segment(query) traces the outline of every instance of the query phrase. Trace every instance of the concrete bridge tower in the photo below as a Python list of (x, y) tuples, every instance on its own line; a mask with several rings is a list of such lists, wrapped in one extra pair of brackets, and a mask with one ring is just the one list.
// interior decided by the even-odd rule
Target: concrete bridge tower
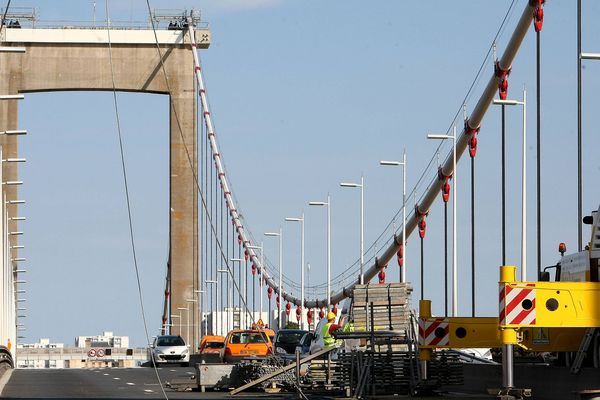
[[(157, 35), (168, 83), (161, 68), (154, 32), (150, 29), (113, 29), (110, 34), (116, 89), (120, 91), (149, 92), (169, 95), (170, 127), (170, 205), (169, 232), (171, 273), (170, 308), (190, 307), (190, 326), (186, 328), (187, 318), (176, 325), (173, 333), (182, 335), (188, 344), (194, 344), (198, 337), (199, 318), (198, 235), (198, 194), (194, 176), (197, 176), (197, 98), (192, 51), (187, 30), (157, 30)], [(22, 48), (22, 52), (0, 53), (0, 95), (6, 95), (50, 91), (113, 90), (109, 53), (108, 30), (95, 28), (19, 29), (3, 27), (0, 36), (1, 46)], [(0, 131), (19, 129), (17, 100), (0, 101)], [(2, 158), (18, 157), (18, 143), (15, 136), (0, 136)], [(1, 207), (8, 233), (16, 229), (16, 221), (7, 219), (16, 215), (16, 207), (2, 202)], [(17, 256), (16, 239), (4, 233), (8, 240), (3, 249), (4, 263)], [(208, 48), (210, 41), (209, 28), (197, 28), (194, 35), (199, 48)], [(3, 181), (13, 181), (18, 179), (17, 165), (2, 163)], [(3, 185), (2, 191), (7, 200), (18, 199), (17, 187)], [(4, 340), (11, 336), (14, 344), (16, 335), (12, 331)], [(4, 271), (13, 267), (9, 265), (2, 265)], [(155, 274), (164, 274), (163, 269)], [(197, 299), (192, 303), (187, 301)]]

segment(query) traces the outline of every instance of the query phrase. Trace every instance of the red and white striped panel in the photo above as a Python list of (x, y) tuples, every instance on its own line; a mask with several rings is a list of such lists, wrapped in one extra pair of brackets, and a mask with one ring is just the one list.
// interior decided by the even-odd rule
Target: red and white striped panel
[(449, 318), (419, 318), (419, 341), (420, 345), (435, 346), (445, 346), (449, 345)]
[(500, 311), (499, 316), (500, 325), (536, 325), (536, 297), (535, 284), (525, 284), (525, 287), (513, 287), (509, 285), (500, 285), (499, 308)]

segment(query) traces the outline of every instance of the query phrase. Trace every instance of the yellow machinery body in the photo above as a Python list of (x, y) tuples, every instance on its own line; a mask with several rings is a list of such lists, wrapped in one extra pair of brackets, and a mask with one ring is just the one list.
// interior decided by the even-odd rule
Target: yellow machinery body
[(431, 350), (440, 348), (489, 348), (514, 343), (528, 350), (538, 352), (573, 352), (578, 350), (587, 328), (600, 327), (600, 282), (518, 282), (515, 275), (516, 267), (504, 265), (501, 269), (500, 286), (500, 307), (499, 317), (456, 317), (438, 318), (431, 316), (431, 302), (423, 299), (419, 318), (420, 348)]

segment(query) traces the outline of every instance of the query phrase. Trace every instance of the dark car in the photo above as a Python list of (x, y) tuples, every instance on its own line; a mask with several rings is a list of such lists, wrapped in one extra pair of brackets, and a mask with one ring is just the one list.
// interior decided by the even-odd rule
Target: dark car
[(309, 354), (310, 350), (310, 346), (315, 337), (314, 333), (310, 332), (306, 332), (302, 337), (299, 343), (296, 348), (299, 350), (301, 355)]
[(278, 331), (275, 337), (273, 345), (274, 347), (274, 353), (283, 355), (286, 354), (295, 354), (296, 346), (299, 345), (301, 338), (309, 331), (297, 329), (283, 329)]

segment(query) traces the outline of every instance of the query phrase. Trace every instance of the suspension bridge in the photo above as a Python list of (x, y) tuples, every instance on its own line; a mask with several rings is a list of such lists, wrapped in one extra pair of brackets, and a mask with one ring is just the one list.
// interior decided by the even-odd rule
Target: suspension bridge
[[(360, 255), (357, 261), (332, 277), (330, 233), (330, 197), (306, 204), (326, 208), (328, 237), (325, 281), (310, 285), (305, 279), (304, 240), (304, 215), (286, 218), (287, 222), (300, 223), (302, 242), (301, 281), (288, 278), (282, 268), (282, 229), (256, 236), (241, 211), (225, 163), (210, 103), (200, 55), (211, 46), (211, 30), (201, 22), (198, 12), (162, 13), (149, 10), (151, 26), (145, 30), (111, 25), (109, 17), (104, 26), (48, 28), (35, 26), (35, 16), (5, 8), (0, 33), (0, 177), (2, 184), (1, 262), (3, 287), (0, 320), (0, 346), (5, 361), (13, 366), (18, 339), (21, 271), (17, 265), (24, 247), (19, 241), (19, 205), (25, 202), (19, 198), (18, 164), (26, 161), (19, 155), (18, 137), (27, 134), (18, 121), (18, 105), (30, 93), (53, 91), (105, 91), (114, 93), (114, 107), (120, 141), (119, 108), (116, 93), (120, 91), (169, 95), (169, 254), (165, 272), (162, 321), (145, 321), (147, 331), (178, 335), (195, 351), (205, 335), (225, 335), (233, 329), (248, 329), (266, 326), (280, 330), (291, 322), (310, 331), (330, 311), (339, 315), (344, 300), (352, 298), (355, 287), (386, 284), (386, 268), (397, 263), (401, 282), (406, 283), (405, 263), (409, 251), (413, 268), (420, 267), (420, 281), (409, 283), (419, 288), (422, 328), (453, 324), (493, 326), (485, 347), (502, 347), (505, 354), (513, 354), (513, 345), (519, 344), (513, 331), (532, 327), (535, 321), (525, 304), (523, 312), (529, 318), (509, 319), (508, 296), (514, 285), (527, 281), (526, 266), (526, 116), (527, 97), (524, 89), (521, 101), (508, 96), (517, 92), (510, 83), (510, 74), (522, 43), (532, 31), (536, 38), (537, 96), (532, 102), (537, 107), (536, 224), (536, 281), (547, 281), (541, 260), (540, 153), (541, 111), (540, 62), (545, 1), (527, 1), (505, 47), (499, 50), (493, 43), (493, 71), (481, 68), (476, 79), (489, 79), (471, 110), (457, 113), (448, 131), (428, 138), (452, 141), (448, 154), (434, 157), (414, 189), (407, 192), (404, 178), (402, 205), (375, 244), (364, 250), (362, 201), (365, 182), (342, 182), (341, 186), (361, 190), (361, 222)], [(500, 318), (481, 321), (476, 315), (477, 267), (475, 261), (475, 162), (484, 119), (493, 104), (502, 106), (502, 265), (506, 264), (506, 245), (504, 123), (506, 106), (523, 106), (522, 212), (520, 278), (502, 269)], [(457, 163), (468, 156), (471, 164), (470, 194), (471, 320), (459, 320), (458, 299), (456, 187)], [(427, 219), (436, 200), (444, 205), (445, 303), (443, 320), (432, 322), (430, 304), (425, 297), (424, 242), (427, 236)], [(426, 364), (442, 341), (421, 344), (421, 377), (427, 377)], [(600, 318), (584, 307), (589, 318), (583, 322), (565, 318), (561, 324), (579, 328), (596, 328)], [(581, 155), (578, 167), (578, 251), (582, 251)], [(134, 267), (139, 275), (131, 218), (127, 174), (123, 158), (123, 181), (127, 196)], [(276, 257), (266, 257), (263, 236), (278, 239), (279, 262), (272, 262)], [(591, 263), (585, 289), (597, 293), (598, 271)], [(511, 356), (505, 362), (503, 388), (513, 389)], [(401, 166), (406, 177), (406, 155), (399, 161), (381, 161), (382, 165)], [(579, 51), (578, 59), (598, 56)], [(581, 351), (579, 339), (569, 351)], [(574, 294), (581, 288), (568, 286)], [(550, 323), (545, 328), (564, 326)]]

